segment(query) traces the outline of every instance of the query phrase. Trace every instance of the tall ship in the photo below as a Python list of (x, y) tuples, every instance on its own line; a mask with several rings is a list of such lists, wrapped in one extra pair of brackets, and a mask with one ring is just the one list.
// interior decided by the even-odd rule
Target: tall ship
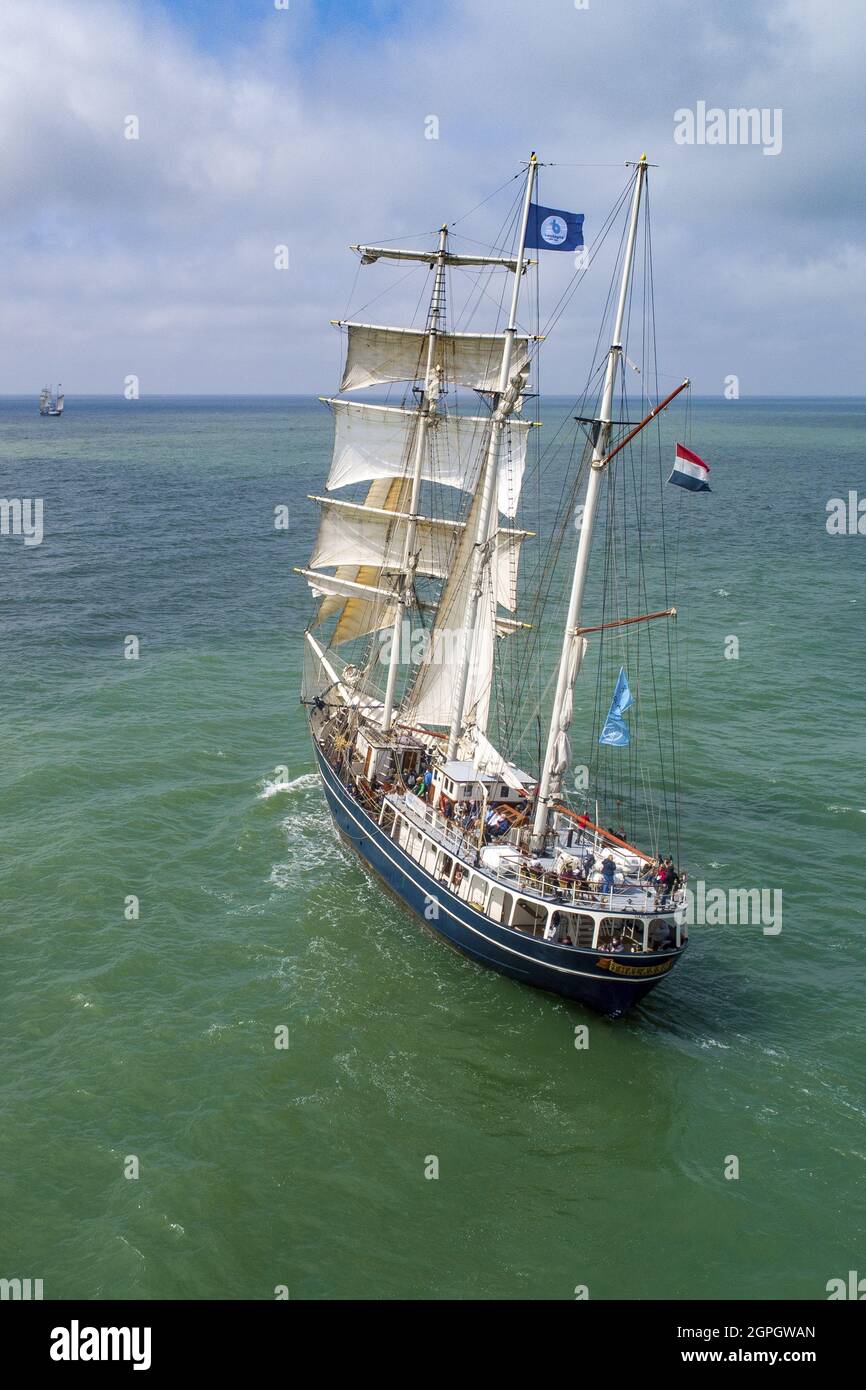
[(41, 416), (58, 417), (63, 414), (65, 400), (62, 388), (59, 384), (56, 393), (51, 385), (43, 387), (39, 399), (39, 412)]
[[(674, 534), (670, 506), (685, 496), (666, 489), (659, 417), (690, 383), (660, 386), (655, 354), (646, 156), (628, 166), (624, 185), (591, 246), (583, 246), (582, 217), (539, 205), (535, 153), (512, 179), (513, 199), (497, 240), (488, 250), (442, 226), (421, 248), (355, 244), (360, 276), (399, 272), (423, 279), (415, 327), (352, 320), (333, 321), (345, 339), (345, 364), (338, 395), (321, 398), (334, 416), (334, 445), (313, 552), (303, 575), (316, 602), (306, 641), (302, 695), (324, 793), (339, 836), (424, 925), (477, 963), (615, 1017), (627, 1012), (672, 971), (687, 948), (686, 875), (679, 863), (679, 775)], [(541, 443), (539, 373), (576, 292), (607, 250), (614, 254), (601, 328), (587, 379), (572, 408), (555, 412), (553, 438)], [(574, 252), (575, 271), (547, 322), (540, 323), (539, 272), (546, 250)], [(366, 300), (389, 288), (377, 279)]]

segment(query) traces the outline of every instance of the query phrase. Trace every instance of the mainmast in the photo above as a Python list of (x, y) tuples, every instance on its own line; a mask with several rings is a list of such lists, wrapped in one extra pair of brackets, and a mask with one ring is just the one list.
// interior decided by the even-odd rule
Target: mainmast
[(533, 842), (540, 848), (543, 844), (550, 813), (550, 805), (570, 756), (568, 732), (571, 723), (573, 685), (582, 663), (584, 637), (578, 632), (602, 477), (609, 461), (608, 448), (611, 434), (613, 393), (622, 352), (621, 336), (632, 271), (642, 189), (647, 175), (647, 155), (642, 155), (637, 167), (612, 340), (609, 350), (597, 431), (594, 443), (570, 598), (562, 646), (546, 751), (541, 774), (533, 831)]
[(442, 368), (437, 364), (436, 343), (442, 304), (442, 289), (446, 258), (447, 226), (440, 228), (434, 283), (428, 318), (428, 338), (423, 393), (418, 412), (409, 513), (401, 565), (401, 587), (394, 622), (381, 728), (386, 732), (391, 728), (395, 689), (404, 617), (411, 601), (416, 563), (415, 551), (418, 516), (418, 507), (429, 424), (435, 412), (441, 385)]
[(472, 562), (472, 572), (467, 609), (464, 618), (461, 657), (456, 680), (454, 704), (448, 743), (448, 758), (455, 757), (461, 734), (472, 648), (483, 584), (483, 574), (489, 537), (491, 510), (502, 431), (506, 418), (514, 410), (523, 380), (518, 376), (512, 384), (510, 374), (517, 321), (517, 315), (527, 228), (537, 169), (537, 158), (533, 150), (528, 164), (517, 251), (509, 319), (504, 338), (500, 371), (491, 424), (491, 430), (480, 482), (481, 502), (478, 514)]

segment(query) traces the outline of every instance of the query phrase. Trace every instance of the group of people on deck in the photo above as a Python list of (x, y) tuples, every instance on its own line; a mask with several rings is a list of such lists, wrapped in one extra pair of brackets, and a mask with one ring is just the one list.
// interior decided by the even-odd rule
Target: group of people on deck
[(655, 906), (658, 910), (666, 905), (681, 886), (684, 881), (673, 863), (672, 856), (668, 856), (649, 862), (643, 871), (642, 876), (656, 889)]
[[(446, 821), (456, 823), (467, 833), (476, 824), (483, 808), (478, 800), (457, 804), (441, 790), (438, 800), (438, 809)], [(484, 816), (484, 842), (495, 841), (507, 833), (513, 822), (499, 804), (493, 803), (488, 806)], [(426, 802), (432, 804), (433, 794), (433, 769), (427, 762), (419, 770), (416, 781), (412, 789), (415, 795)], [(519, 816), (526, 811), (528, 802), (520, 801), (512, 808)]]

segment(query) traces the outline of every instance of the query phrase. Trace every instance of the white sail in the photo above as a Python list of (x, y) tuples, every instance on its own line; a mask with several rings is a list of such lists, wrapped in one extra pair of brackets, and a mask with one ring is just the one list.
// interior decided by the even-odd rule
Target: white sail
[[(363, 481), (389, 477), (410, 477), (413, 457), (412, 445), (419, 418), (416, 411), (323, 397), (333, 410), (335, 426), (335, 438), (332, 464), (326, 486), (329, 491)], [(476, 489), (491, 417), (433, 414), (428, 419), (426, 448), (421, 471), (422, 481), (446, 485), (472, 494)], [(525, 468), (528, 435), (533, 422), (509, 421), (508, 446), (502, 450), (498, 476), (498, 508), (509, 518), (516, 514)]]
[[(517, 583), (520, 546), (528, 532), (499, 529), (491, 540), (490, 559), (482, 574), (482, 593), (471, 647), (464, 722), (486, 730), (493, 680), (496, 639), (515, 632), (516, 624), (502, 622), (497, 616), (497, 604), (513, 612), (517, 604)], [(408, 699), (406, 711), (412, 722), (440, 726), (450, 724), (453, 710), (455, 669), (462, 648), (463, 634), (459, 626), (466, 611), (469, 587), (472, 577), (470, 532), (466, 532), (440, 602), (429, 649)]]
[[(352, 597), (330, 594), (323, 596), (316, 617), (317, 626), (337, 615), (337, 621), (330, 640), (331, 646), (337, 646), (376, 631), (387, 624), (385, 620), (392, 608), (384, 608), (382, 599), (376, 598), (368, 599), (362, 593)], [(404, 478), (374, 480), (370, 485), (365, 501), (368, 507), (391, 512), (402, 512), (408, 505), (408, 482)], [(341, 564), (335, 569), (334, 578), (357, 585), (362, 590), (381, 588), (391, 589), (391, 581), (383, 575), (380, 565)]]
[(393, 593), (384, 589), (350, 580), (338, 575), (329, 575), (312, 569), (296, 567), (296, 572), (306, 578), (312, 594), (316, 597), (327, 595), (344, 598), (363, 598), (368, 601), (378, 599), (389, 602), (393, 601)]
[[(322, 508), (320, 527), (310, 563), (311, 568), (349, 565), (374, 566), (382, 570), (401, 571), (405, 529), (410, 519), (407, 514), (326, 498), (313, 497)], [(447, 574), (455, 537), (461, 524), (442, 519), (420, 518), (416, 523), (418, 544), (416, 569), (420, 574), (442, 578)]]
[[(462, 644), (462, 630), (441, 626), (434, 627), (431, 643), (419, 676), (404, 710), (405, 717), (413, 724), (447, 726), (451, 720), (454, 703), (455, 668)], [(482, 729), (486, 728), (493, 680), (496, 631), (495, 604), (492, 598), (489, 571), (485, 571), (479, 612), (472, 639), (466, 697), (464, 707), (466, 724), (475, 724)]]
[[(348, 330), (348, 349), (340, 391), (356, 390), (392, 382), (418, 380), (424, 377), (429, 337), (425, 331), (354, 323), (343, 323)], [(437, 334), (434, 366), (448, 382), (491, 393), (497, 389), (505, 334), (448, 333)], [(529, 337), (517, 336), (514, 343), (513, 360), (515, 371), (527, 370), (529, 361)]]

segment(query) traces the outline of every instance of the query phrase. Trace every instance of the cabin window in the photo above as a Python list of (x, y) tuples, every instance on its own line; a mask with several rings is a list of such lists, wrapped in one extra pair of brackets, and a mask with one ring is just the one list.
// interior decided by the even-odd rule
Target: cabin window
[(622, 948), (627, 952), (643, 950), (643, 924), (641, 919), (633, 919), (608, 917), (601, 920), (599, 927), (596, 945), (598, 949), (609, 950), (614, 938), (618, 938), (622, 944)]
[(648, 950), (653, 951), (671, 947), (675, 944), (676, 936), (675, 928), (673, 923), (664, 919), (658, 918), (650, 920), (648, 935)]
[(592, 947), (595, 923), (591, 916), (560, 909), (557, 914), (558, 938), (560, 942), (567, 942), (574, 946)]
[(643, 951), (644, 947), (644, 922), (640, 919), (635, 919), (624, 924), (623, 933), (623, 937), (633, 951)]
[(494, 887), (491, 892), (487, 908), (488, 915), (495, 921), (508, 924), (512, 908), (513, 896), (498, 887)]
[(556, 929), (556, 935), (555, 940), (561, 944), (575, 944), (576, 921), (575, 914), (560, 909), (553, 912), (552, 924)]
[(608, 917), (600, 921), (596, 946), (601, 949), (607, 949), (615, 936), (622, 937), (624, 924), (622, 919)]
[(527, 931), (534, 935), (541, 935), (547, 921), (548, 909), (543, 903), (519, 897), (516, 901), (511, 925)]
[(595, 927), (595, 922), (593, 918), (586, 914), (581, 914), (577, 916), (576, 930), (576, 939), (575, 944), (579, 946), (592, 947)]
[(482, 910), (485, 903), (487, 892), (487, 881), (474, 873), (470, 881), (469, 898), (471, 905)]

